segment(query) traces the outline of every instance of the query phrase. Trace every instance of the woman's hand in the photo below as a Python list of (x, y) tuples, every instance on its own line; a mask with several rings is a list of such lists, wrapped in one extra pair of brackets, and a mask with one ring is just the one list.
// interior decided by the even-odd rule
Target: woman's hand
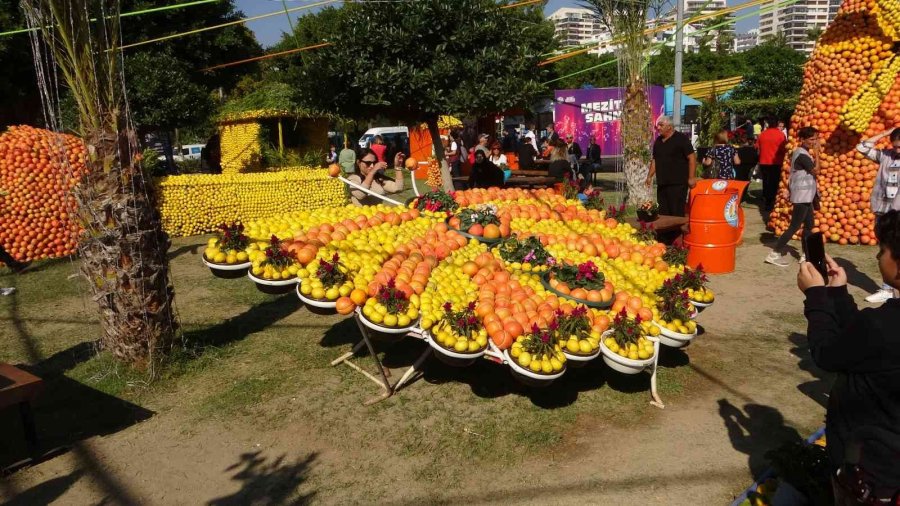
[(382, 161), (376, 163), (373, 167), (373, 173), (379, 171), (379, 170), (383, 170), (387, 168), (387, 163)]
[(829, 287), (839, 287), (846, 286), (848, 282), (847, 275), (845, 271), (830, 255), (826, 254), (825, 257), (829, 277), (828, 284)]
[(394, 158), (394, 168), (398, 169), (402, 169), (404, 164), (405, 156), (406, 155), (402, 152), (397, 152)]
[(804, 293), (808, 288), (815, 287), (825, 286), (825, 282), (821, 275), (812, 263), (808, 262), (802, 262), (800, 266), (797, 279), (798, 288)]

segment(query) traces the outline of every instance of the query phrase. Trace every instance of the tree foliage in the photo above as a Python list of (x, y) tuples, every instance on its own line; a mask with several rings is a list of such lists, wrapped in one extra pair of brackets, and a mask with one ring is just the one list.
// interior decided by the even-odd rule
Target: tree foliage
[(133, 113), (133, 118), (136, 124), (148, 129), (172, 130), (176, 128), (198, 124), (207, 121), (213, 109), (213, 104), (209, 91), (190, 79), (191, 71), (186, 62), (173, 56), (169, 50), (159, 52), (141, 52), (128, 56), (125, 60), (126, 87), (128, 92), (129, 106)]
[(378, 4), (346, 4), (334, 17), (329, 46), (303, 55), (304, 61), (292, 71), (287, 80), (296, 87), (300, 102), (314, 109), (331, 111), (348, 117), (369, 118), (379, 114), (408, 121), (420, 121), (443, 114), (471, 114), (492, 113), (527, 104), (533, 97), (547, 89), (541, 83), (548, 73), (536, 64), (552, 43), (552, 26), (543, 21), (539, 8), (500, 9), (494, 0), (461, 0), (454, 2), (421, 0), (416, 2), (402, 2)]
[[(38, 94), (29, 37), (26, 33), (0, 37), (0, 68), (4, 69), (4, 75), (0, 82), (0, 126), (18, 123), (35, 124), (41, 122), (40, 105), (40, 98)], [(0, 0), (0, 31), (14, 30), (25, 27), (25, 21), (19, 7), (19, 0)]]
[(559, 89), (575, 89), (589, 85), (597, 88), (618, 86), (618, 68), (615, 56), (611, 54), (596, 55), (584, 53), (562, 60), (552, 66), (552, 70), (556, 77), (563, 78), (553, 82), (552, 87)]
[(744, 61), (743, 81), (732, 93), (730, 98), (734, 100), (759, 99), (769, 99), (775, 97), (798, 97), (803, 83), (803, 65), (806, 60), (806, 55), (793, 49), (781, 40), (768, 41), (740, 54)]

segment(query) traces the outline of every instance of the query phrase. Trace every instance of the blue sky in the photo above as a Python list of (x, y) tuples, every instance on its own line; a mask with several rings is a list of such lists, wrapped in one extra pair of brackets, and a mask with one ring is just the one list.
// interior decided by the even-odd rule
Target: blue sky
[[(289, 31), (289, 25), (284, 14), (251, 22), (247, 24), (255, 33), (262, 45), (267, 46), (276, 42), (281, 38), (281, 33)], [(253, 16), (277, 11), (283, 8), (282, 0), (235, 0), (236, 6), (248, 16)], [(560, 7), (571, 6), (578, 6), (579, 2), (575, 0), (549, 0), (544, 12), (548, 14)], [(758, 25), (758, 18), (754, 17), (739, 21), (737, 25), (737, 32), (744, 32)], [(318, 3), (311, 0), (284, 0), (289, 9), (312, 3)], [(729, 6), (744, 3), (749, 0), (726, 0)], [(305, 10), (289, 13), (293, 19), (304, 14)], [(738, 16), (746, 13), (738, 12)]]

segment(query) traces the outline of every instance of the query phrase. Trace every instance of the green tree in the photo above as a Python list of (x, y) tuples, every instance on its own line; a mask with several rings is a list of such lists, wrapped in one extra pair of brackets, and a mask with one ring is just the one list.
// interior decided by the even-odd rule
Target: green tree
[(574, 89), (589, 85), (597, 88), (618, 86), (618, 69), (615, 56), (611, 54), (596, 55), (590, 54), (581, 54), (576, 56), (564, 59), (553, 65), (553, 72), (562, 79), (553, 82), (552, 87), (559, 89)]
[(437, 159), (441, 161), (444, 189), (452, 190), (452, 182), (440, 142), (437, 121), (440, 114), (468, 115), (497, 113), (518, 106), (527, 106), (534, 97), (545, 91), (546, 69), (537, 66), (541, 55), (553, 46), (553, 27), (543, 19), (540, 7), (502, 8), (494, 0), (420, 0), (415, 2), (395, 2), (372, 5), (349, 3), (342, 8), (328, 46), (305, 55), (305, 62), (291, 74), (289, 82), (296, 88), (300, 103), (313, 109), (329, 111), (350, 118), (369, 118), (381, 115), (409, 122), (426, 122), (431, 133)]
[[(174, 292), (170, 284), (167, 254), (169, 239), (162, 229), (152, 190), (134, 159), (138, 152), (133, 132), (129, 131), (122, 94), (123, 86), (119, 54), (119, 17), (105, 15), (119, 11), (118, 0), (24, 0), (30, 25), (40, 29), (44, 44), (36, 58), (43, 69), (54, 63), (59, 69), (60, 81), (69, 88), (76, 105), (80, 134), (89, 148), (88, 173), (75, 189), (79, 216), (85, 230), (79, 244), (82, 272), (97, 304), (101, 329), (100, 342), (103, 348), (119, 359), (148, 368), (152, 376), (158, 362), (174, 344), (177, 328), (173, 305)], [(91, 17), (102, 20), (92, 24)], [(52, 88), (56, 82), (44, 82)]]
[[(27, 33), (0, 37), (0, 68), (4, 69), (4, 75), (0, 82), (0, 131), (3, 126), (18, 123), (36, 124), (44, 120), (40, 113), (40, 100), (36, 83), (36, 77), (31, 53), (30, 40)], [(25, 26), (25, 22), (19, 7), (19, 0), (0, 0), (0, 31), (16, 30)]]
[(742, 83), (734, 89), (730, 97), (731, 100), (764, 99), (776, 97), (796, 97), (799, 93), (803, 83), (803, 66), (807, 58), (805, 54), (791, 48), (781, 38), (768, 41), (740, 54), (746, 65)]

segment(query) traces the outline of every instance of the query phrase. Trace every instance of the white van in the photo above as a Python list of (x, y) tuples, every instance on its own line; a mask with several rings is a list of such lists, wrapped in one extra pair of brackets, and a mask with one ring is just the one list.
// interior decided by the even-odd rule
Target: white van
[[(177, 162), (181, 162), (185, 160), (200, 160), (202, 151), (206, 144), (191, 144), (189, 145), (182, 145), (180, 152), (177, 147), (173, 148), (173, 160)], [(164, 155), (157, 157), (161, 161), (165, 161), (165, 156)]]
[(404, 126), (396, 126), (394, 127), (382, 127), (372, 128), (366, 131), (358, 141), (359, 147), (364, 149), (371, 145), (376, 135), (380, 135), (383, 139), (385, 144), (389, 146), (396, 145), (401, 146), (403, 150), (408, 150), (409, 142), (409, 136), (408, 127)]

